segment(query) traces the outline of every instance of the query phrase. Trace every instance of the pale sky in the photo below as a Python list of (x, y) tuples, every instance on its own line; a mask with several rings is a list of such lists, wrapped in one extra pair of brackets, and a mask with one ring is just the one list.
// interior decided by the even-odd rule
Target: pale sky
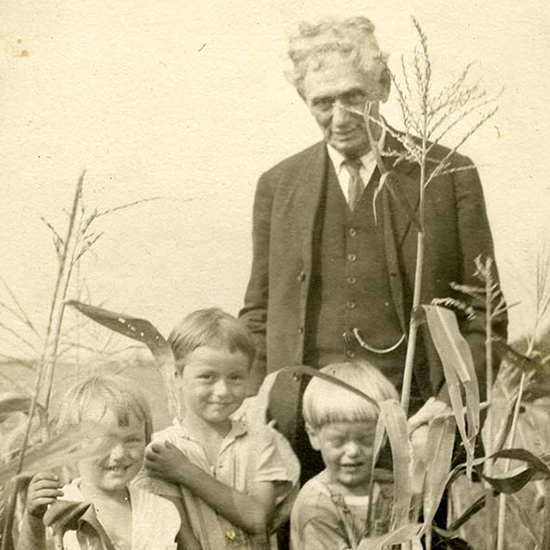
[[(251, 208), (257, 177), (276, 162), (316, 142), (322, 134), (284, 75), (286, 38), (298, 21), (336, 14), (369, 16), (377, 26), (381, 47), (390, 54), (390, 65), (397, 69), (401, 53), (412, 51), (417, 39), (409, 16), (416, 15), (427, 33), (434, 64), (436, 86), (448, 83), (469, 62), (476, 62), (474, 69), (490, 92), (505, 88), (496, 117), (462, 149), (478, 164), (486, 196), (504, 291), (510, 302), (522, 302), (511, 314), (511, 334), (518, 335), (531, 323), (535, 257), (550, 240), (550, 168), (548, 114), (550, 16), (543, 0), (517, 2), (424, 0), (369, 3), (361, 1), (266, 0), (214, 0), (207, 2), (104, 0), (3, 0), (0, 5), (0, 273), (36, 322), (44, 324), (57, 269), (50, 235), (40, 216), (61, 228), (79, 173), (86, 168), (85, 203), (103, 209), (158, 195), (168, 198), (114, 214), (99, 225), (106, 232), (81, 267), (94, 303), (149, 319), (165, 333), (183, 315), (199, 307), (218, 305), (236, 314), (242, 301), (251, 261)], [(390, 122), (400, 126), (395, 102), (392, 98), (383, 111)]]

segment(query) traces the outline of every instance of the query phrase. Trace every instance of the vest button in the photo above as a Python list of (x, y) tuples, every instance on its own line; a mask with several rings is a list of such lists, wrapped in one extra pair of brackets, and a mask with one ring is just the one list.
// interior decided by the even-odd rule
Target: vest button
[(357, 284), (356, 283), (357, 281), (356, 277), (353, 277), (351, 276), (347, 278), (347, 282), (351, 285)]
[(347, 350), (346, 352), (346, 356), (349, 358), (354, 358), (355, 356), (355, 352), (351, 350)]
[(354, 309), (356, 307), (356, 303), (352, 301), (348, 301), (346, 304), (347, 308), (350, 309)]
[(355, 262), (357, 259), (357, 255), (352, 253), (347, 255), (347, 260), (350, 262)]
[(355, 228), (353, 227), (349, 229), (349, 234), (351, 237), (355, 237), (358, 233), (358, 230)]
[(300, 334), (304, 334), (304, 332), (305, 330), (303, 326), (300, 326), (298, 330)]
[(297, 278), (299, 282), (301, 282), (305, 281), (306, 277), (306, 275), (304, 271), (300, 272)]

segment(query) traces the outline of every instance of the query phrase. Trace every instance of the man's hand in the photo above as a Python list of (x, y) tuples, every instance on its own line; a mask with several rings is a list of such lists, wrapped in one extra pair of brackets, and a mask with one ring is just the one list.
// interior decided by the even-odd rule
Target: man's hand
[(147, 448), (145, 455), (145, 467), (152, 475), (177, 484), (184, 485), (187, 478), (188, 470), (191, 463), (184, 453), (167, 440), (164, 444), (154, 443)]
[(61, 490), (62, 484), (57, 476), (47, 473), (37, 473), (30, 482), (27, 493), (27, 509), (28, 513), (37, 518), (42, 519), (49, 504), (53, 503), (59, 497), (64, 494)]

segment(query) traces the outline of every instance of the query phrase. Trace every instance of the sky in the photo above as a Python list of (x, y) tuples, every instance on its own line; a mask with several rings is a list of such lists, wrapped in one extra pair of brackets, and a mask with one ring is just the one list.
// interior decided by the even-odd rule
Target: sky
[[(45, 324), (57, 266), (51, 235), (42, 217), (60, 230), (65, 226), (77, 178), (85, 168), (84, 199), (88, 208), (107, 209), (148, 198), (162, 197), (115, 213), (97, 222), (103, 234), (76, 274), (86, 282), (91, 302), (121, 312), (150, 319), (165, 335), (180, 317), (197, 308), (216, 305), (236, 314), (241, 306), (251, 262), (251, 209), (257, 177), (275, 163), (317, 141), (322, 135), (296, 93), (284, 78), (286, 39), (300, 20), (317, 20), (328, 15), (366, 15), (376, 24), (380, 45), (390, 56), (390, 67), (398, 69), (401, 56), (412, 52), (417, 38), (410, 18), (414, 14), (428, 35), (436, 86), (445, 86), (469, 63), (490, 92), (503, 90), (497, 115), (466, 144), (462, 151), (475, 159), (482, 178), (504, 292), (510, 303), (519, 303), (510, 311), (512, 338), (532, 329), (536, 258), (550, 242), (550, 170), (548, 114), (550, 16), (543, 0), (526, 0), (522, 2), (420, 0), (377, 3), (309, 0), (184, 2), (173, 0), (149, 2), (93, 0), (2, 0), (0, 10), (0, 274), (27, 313), (40, 327)], [(391, 124), (400, 126), (394, 97), (382, 109)], [(0, 288), (0, 301), (10, 300), (6, 288)], [(13, 321), (3, 313), (0, 322), (9, 324)], [(10, 338), (0, 344), (9, 349)]]

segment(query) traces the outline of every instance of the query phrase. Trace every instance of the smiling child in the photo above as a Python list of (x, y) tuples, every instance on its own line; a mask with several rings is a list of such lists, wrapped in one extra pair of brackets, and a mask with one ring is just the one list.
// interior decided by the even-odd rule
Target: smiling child
[(48, 506), (55, 506), (57, 501), (87, 502), (91, 504), (78, 521), (78, 529), (66, 531), (63, 537), (63, 547), (67, 550), (93, 549), (98, 550), (192, 550), (199, 549), (185, 517), (180, 518), (180, 514), (172, 502), (133, 486), (131, 482), (142, 467), (146, 446), (152, 434), (151, 414), (145, 398), (122, 377), (106, 376), (90, 378), (72, 387), (62, 399), (57, 422), (57, 432), (63, 433), (85, 424), (100, 429), (101, 436), (91, 436), (87, 446), (90, 458), (81, 459), (77, 465), (79, 477), (63, 487), (58, 477), (50, 473), (37, 473), (29, 484), (26, 509), (21, 527), (17, 550), (33, 550), (46, 548), (50, 537), (43, 524), (43, 518)]
[[(319, 378), (313, 378), (305, 390), (303, 402), (303, 413), (307, 431), (312, 447), (321, 453), (325, 469), (306, 483), (300, 491), (291, 514), (291, 545), (294, 550), (327, 550), (360, 548), (361, 541), (367, 536), (384, 534), (388, 530), (391, 511), (392, 491), (390, 484), (374, 483), (373, 502), (369, 502), (369, 495), (378, 409), (370, 402), (346, 390)], [(383, 374), (365, 361), (329, 365), (320, 371), (332, 375), (365, 393), (378, 402), (398, 398), (396, 390)], [(374, 506), (373, 527), (367, 528), (369, 506)]]
[(169, 338), (176, 360), (177, 371), (174, 381), (183, 398), (186, 413), (182, 419), (175, 419), (172, 426), (154, 436), (154, 443), (147, 449), (145, 477), (141, 480), (148, 489), (182, 503), (188, 514), (194, 534), (204, 550), (267, 548), (270, 533), (284, 519), (277, 514), (294, 494), (292, 490), (297, 482), (297, 462), (286, 440), (271, 427), (251, 422), (244, 412), (238, 411), (246, 397), (250, 370), (255, 351), (249, 334), (236, 318), (216, 308), (198, 310), (186, 317), (172, 332)]

